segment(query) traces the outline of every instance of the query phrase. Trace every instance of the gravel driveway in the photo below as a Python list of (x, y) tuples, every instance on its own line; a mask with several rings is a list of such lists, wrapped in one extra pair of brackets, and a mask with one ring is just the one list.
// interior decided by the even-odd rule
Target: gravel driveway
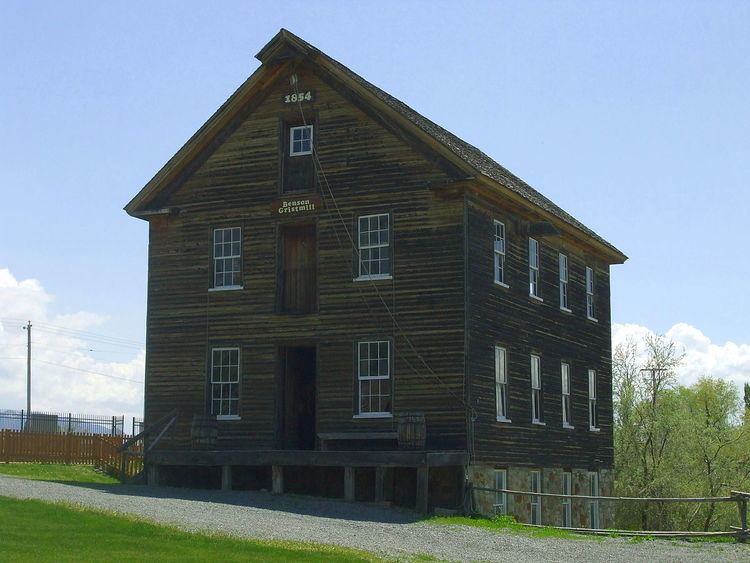
[(457, 561), (511, 561), (515, 563), (547, 561), (747, 561), (750, 557), (750, 547), (731, 544), (687, 544), (682, 542), (650, 541), (635, 543), (620, 539), (608, 539), (604, 541), (537, 538), (506, 532), (489, 531), (465, 526), (445, 526), (420, 522), (409, 512), (382, 507), (334, 500), (292, 496), (273, 496), (263, 492), (216, 491), (123, 485), (69, 485), (0, 476), (0, 496), (36, 499), (55, 502), (63, 501), (83, 506), (136, 516), (191, 532), (218, 532), (244, 538), (294, 540), (333, 544), (362, 549), (395, 558), (418, 554), (428, 554), (438, 558)]

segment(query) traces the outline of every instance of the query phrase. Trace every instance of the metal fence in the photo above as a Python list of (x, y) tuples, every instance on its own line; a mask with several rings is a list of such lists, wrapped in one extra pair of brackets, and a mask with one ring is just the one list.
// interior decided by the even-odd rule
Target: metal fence
[[(132, 428), (125, 428), (125, 416), (89, 415), (85, 414), (33, 411), (29, 414), (23, 410), (0, 409), (0, 430), (13, 430), (38, 433), (79, 433), (118, 436), (126, 435), (126, 431)], [(133, 434), (142, 427), (143, 421), (134, 417), (132, 425)]]

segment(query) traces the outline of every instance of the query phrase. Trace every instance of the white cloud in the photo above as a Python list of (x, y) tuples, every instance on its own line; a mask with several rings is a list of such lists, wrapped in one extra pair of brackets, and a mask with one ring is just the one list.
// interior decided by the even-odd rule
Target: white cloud
[[(0, 269), (0, 408), (19, 409), (26, 406), (26, 332), (21, 328), (27, 318), (32, 321), (33, 354), (32, 369), (32, 410), (110, 415), (142, 416), (143, 402), (143, 386), (145, 351), (142, 345), (128, 343), (121, 339), (100, 338), (95, 335), (97, 328), (107, 320), (103, 315), (83, 311), (64, 315), (51, 315), (50, 306), (54, 299), (36, 279), (17, 280), (8, 269)], [(85, 331), (91, 335), (86, 335), (77, 331)], [(126, 418), (126, 429), (130, 425)]]
[[(750, 382), (750, 344), (739, 344), (729, 341), (722, 344), (716, 344), (699, 329), (686, 323), (677, 323), (666, 332), (665, 336), (675, 342), (679, 350), (686, 354), (677, 374), (681, 384), (692, 385), (702, 376), (710, 376), (732, 381), (741, 389), (744, 383)], [(622, 324), (614, 323), (612, 329), (613, 348), (631, 338), (638, 342), (642, 342), (644, 336), (654, 332), (644, 326), (635, 324)]]

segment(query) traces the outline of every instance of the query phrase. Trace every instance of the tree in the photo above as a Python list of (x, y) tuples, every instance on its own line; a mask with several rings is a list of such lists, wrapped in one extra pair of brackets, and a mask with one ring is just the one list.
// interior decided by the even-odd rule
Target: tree
[[(666, 496), (670, 488), (669, 472), (664, 461), (668, 457), (677, 426), (674, 419), (677, 414), (673, 389), (676, 385), (675, 369), (680, 365), (683, 357), (671, 340), (659, 335), (649, 335), (644, 340), (645, 363), (640, 361), (641, 354), (637, 344), (630, 342), (616, 348), (613, 359), (613, 387), (615, 418), (615, 454), (617, 487), (621, 494), (637, 496)], [(657, 529), (669, 526), (661, 509), (645, 504), (639, 507), (621, 509), (620, 514), (624, 520), (643, 529)]]

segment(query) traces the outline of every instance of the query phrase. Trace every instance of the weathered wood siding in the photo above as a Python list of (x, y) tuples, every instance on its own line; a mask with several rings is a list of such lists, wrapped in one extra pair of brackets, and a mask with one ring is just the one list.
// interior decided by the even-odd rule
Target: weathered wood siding
[[(313, 90), (314, 100), (303, 104), (307, 119), (316, 116), (315, 142), (328, 183), (336, 199), (339, 211), (333, 208), (327, 185), (318, 177), (327, 207), (311, 217), (317, 226), (317, 312), (312, 314), (277, 313), (278, 230), (286, 220), (270, 214), (271, 203), (280, 196), (281, 123), (299, 118), (298, 106), (282, 102), (290, 91), (288, 74), (280, 78), (250, 115), (227, 132), (225, 140), (169, 194), (152, 205), (181, 208), (179, 214), (152, 217), (150, 224), (148, 342), (146, 394), (146, 419), (154, 420), (176, 406), (182, 413), (172, 438), (164, 439), (163, 447), (187, 447), (192, 414), (206, 412), (209, 351), (212, 346), (239, 346), (241, 350), (240, 421), (220, 421), (220, 448), (269, 448), (276, 447), (274, 389), (277, 366), (277, 346), (309, 343), (318, 344), (317, 432), (390, 429), (395, 425), (391, 419), (353, 419), (356, 377), (354, 371), (355, 341), (380, 337), (394, 338), (396, 347), (393, 380), (393, 411), (419, 410), (426, 413), (429, 447), (465, 448), (465, 411), (456, 397), (463, 396), (464, 348), (463, 201), (437, 197), (429, 185), (453, 179), (433, 160), (318, 77), (300, 67), (297, 71), (300, 91)], [(393, 241), (393, 281), (353, 282), (353, 252), (346, 230), (352, 233), (357, 215), (390, 212)], [(242, 290), (209, 292), (212, 228), (242, 226)], [(407, 344), (381, 302), (381, 296), (394, 313), (397, 322), (443, 383), (438, 383)]]
[[(473, 428), (476, 461), (497, 464), (517, 464), (542, 466), (609, 467), (612, 462), (611, 343), (609, 288), (609, 268), (562, 237), (535, 237), (540, 243), (540, 282), (542, 302), (529, 297), (528, 244), (528, 220), (471, 195), (467, 198), (469, 291), (468, 295), (469, 371), (471, 400), (478, 414)], [(509, 423), (498, 422), (496, 418), (494, 346), (501, 346), (507, 349)], [(532, 424), (530, 366), (530, 354), (540, 355), (545, 426)], [(494, 219), (506, 225), (506, 288), (494, 283)], [(561, 383), (561, 361), (568, 361), (571, 371), (572, 430), (562, 428)], [(600, 432), (589, 432), (588, 411), (588, 369), (596, 369), (598, 376)], [(558, 278), (558, 252), (569, 255), (569, 314), (560, 309)], [(598, 322), (588, 321), (586, 313), (585, 266), (593, 267), (596, 273), (596, 299)]]

